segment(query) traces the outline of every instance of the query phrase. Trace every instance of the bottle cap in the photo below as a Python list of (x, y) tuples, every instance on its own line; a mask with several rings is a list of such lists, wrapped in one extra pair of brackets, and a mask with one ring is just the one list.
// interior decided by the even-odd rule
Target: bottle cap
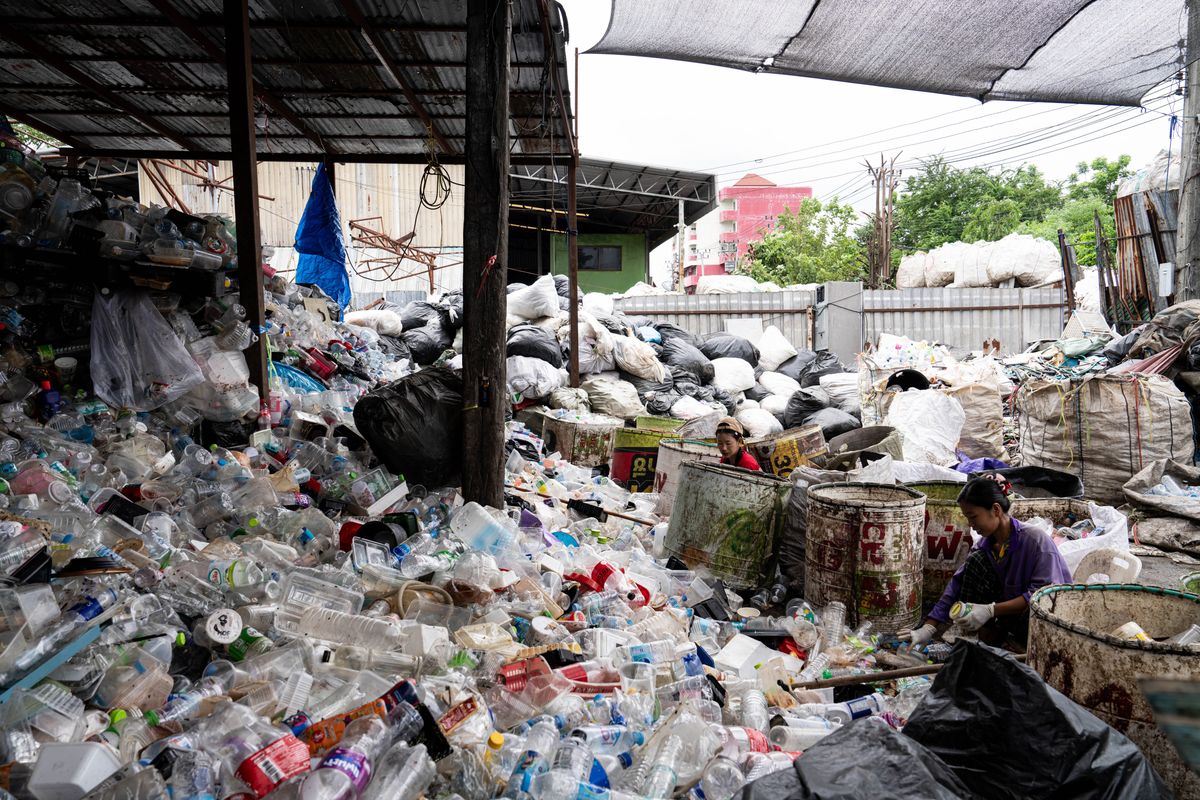
[(504, 735), (494, 730), (489, 736), (487, 743), (488, 747), (493, 750), (497, 750), (501, 749), (504, 743)]
[(205, 632), (213, 642), (224, 645), (230, 644), (238, 638), (242, 629), (241, 619), (237, 612), (231, 609), (219, 609), (208, 616), (205, 625)]
[(41, 386), (42, 389), (47, 391), (51, 389), (51, 384), (48, 380), (46, 381), (42, 381)]

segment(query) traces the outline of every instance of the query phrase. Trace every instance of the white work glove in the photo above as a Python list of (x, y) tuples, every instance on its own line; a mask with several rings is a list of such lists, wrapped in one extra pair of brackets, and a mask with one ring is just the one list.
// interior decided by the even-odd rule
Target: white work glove
[(929, 644), (933, 639), (937, 629), (931, 624), (927, 623), (916, 629), (908, 630), (899, 632), (898, 636), (902, 639), (906, 639), (911, 643), (913, 647), (921, 647)]
[(994, 617), (994, 604), (977, 604), (972, 604), (972, 609), (970, 614), (960, 619), (956, 620), (963, 628), (969, 632), (976, 632)]

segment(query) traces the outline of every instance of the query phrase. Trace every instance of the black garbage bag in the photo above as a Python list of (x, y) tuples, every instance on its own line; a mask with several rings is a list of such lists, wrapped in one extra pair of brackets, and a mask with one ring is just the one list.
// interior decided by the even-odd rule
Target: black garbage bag
[(553, 277), (556, 291), (560, 298), (569, 300), (570, 296), (570, 281), (568, 275), (558, 274), (554, 274)]
[(674, 384), (674, 390), (682, 396), (696, 397), (700, 390), (700, 386), (691, 380), (684, 379), (682, 380), (676, 380)]
[(686, 373), (695, 384), (708, 384), (712, 382), (714, 375), (714, 369), (711, 362), (700, 350), (681, 338), (676, 337), (669, 339), (665, 339), (661, 347), (661, 359), (663, 363), (672, 368), (673, 375), (677, 369)]
[(728, 414), (732, 416), (736, 413), (737, 400), (725, 390), (714, 386), (709, 387), (704, 387), (712, 390), (712, 399), (721, 404), (725, 407)]
[(631, 335), (632, 331), (627, 319), (621, 315), (597, 315), (595, 318), (602, 326), (610, 332), (617, 335)]
[(403, 474), (410, 483), (431, 486), (459, 485), (462, 458), (462, 379), (460, 373), (445, 367), (431, 367), (384, 385), (361, 398), (354, 408), (354, 423), (377, 457), (395, 474)]
[(443, 294), (439, 301), (439, 305), (445, 309), (449, 315), (449, 324), (451, 328), (456, 331), (463, 326), (464, 298), (462, 290), (452, 290)]
[(739, 358), (748, 362), (753, 366), (758, 366), (759, 351), (750, 341), (742, 337), (725, 333), (714, 333), (707, 336), (699, 348), (704, 355), (710, 359), (728, 357)]
[(439, 358), (443, 352), (451, 347), (454, 338), (453, 334), (436, 321), (424, 326), (404, 331), (400, 338), (410, 350), (414, 361), (419, 365), (424, 366), (431, 364)]
[(440, 324), (447, 327), (451, 327), (451, 314), (450, 310), (439, 305), (424, 301), (414, 301), (406, 306), (400, 313), (402, 324), (404, 331), (420, 328), (430, 324)]
[(844, 373), (848, 371), (835, 355), (827, 351), (817, 351), (815, 359), (800, 379), (801, 387), (818, 386), (821, 376)]
[(619, 371), (621, 379), (634, 385), (640, 396), (652, 392), (670, 392), (674, 390), (674, 384), (669, 376), (665, 381), (657, 381), (644, 379), (630, 373)]
[(807, 750), (793, 762), (792, 768), (770, 774), (742, 788), (741, 800), (859, 800), (866, 797), (876, 800), (960, 800), (971, 796), (969, 789), (952, 771), (924, 746), (892, 728), (878, 718), (863, 718), (846, 725)]
[(379, 347), (381, 351), (397, 360), (400, 359), (411, 359), (411, 352), (407, 344), (399, 337), (379, 334)]
[(852, 415), (835, 408), (825, 408), (804, 419), (801, 426), (816, 425), (820, 427), (827, 441), (836, 436), (843, 434), (861, 427), (859, 420)]
[(756, 383), (754, 387), (745, 391), (744, 394), (747, 399), (759, 402), (771, 395), (761, 384)]
[(623, 319), (635, 333), (639, 328), (648, 327), (652, 327), (652, 321), (649, 317), (641, 316), (635, 316), (631, 317), (627, 316)]
[(702, 402), (709, 402), (716, 399), (716, 388), (712, 386), (698, 386), (692, 396), (696, 399)]
[(652, 326), (659, 334), (665, 346), (668, 341), (678, 339), (682, 340), (696, 349), (700, 349), (702, 342), (702, 337), (685, 330), (672, 323), (653, 323)]
[(658, 416), (665, 416), (669, 414), (671, 407), (683, 396), (673, 390), (665, 392), (651, 392), (642, 396), (643, 402), (650, 414)]
[(524, 356), (537, 358), (559, 369), (563, 366), (563, 354), (558, 341), (554, 335), (545, 329), (535, 325), (522, 324), (515, 326), (509, 330), (506, 348), (506, 356)]
[(809, 368), (817, 357), (817, 353), (810, 350), (800, 350), (797, 354), (778, 366), (775, 371), (785, 375), (799, 382), (800, 382)]
[(994, 471), (1006, 478), (1012, 484), (1014, 491), (1022, 497), (1033, 498), (1080, 498), (1084, 496), (1085, 487), (1078, 476), (1057, 470), (1041, 467), (1016, 467)]
[(789, 399), (783, 422), (785, 429), (799, 427), (804, 424), (804, 420), (822, 410), (830, 407), (832, 402), (827, 392), (818, 386), (795, 391)]
[(1171, 793), (1135, 744), (1078, 704), (1045, 683), (1035, 671), (1001, 650), (960, 640), (927, 694), (910, 718), (903, 733), (926, 747), (946, 764), (968, 788), (970, 796), (990, 800), (1033, 797), (1058, 800), (1158, 798), (1169, 797)]

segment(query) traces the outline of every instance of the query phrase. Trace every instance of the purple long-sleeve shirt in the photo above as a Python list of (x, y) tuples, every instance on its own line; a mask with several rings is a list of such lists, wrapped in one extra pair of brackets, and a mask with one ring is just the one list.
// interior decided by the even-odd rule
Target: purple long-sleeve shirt
[[(1028, 603), (1032, 592), (1048, 584), (1071, 583), (1071, 574), (1057, 547), (1049, 536), (1039, 529), (1026, 527), (1016, 519), (1011, 520), (1012, 529), (1007, 553), (1003, 559), (997, 561), (992, 550), (993, 538), (987, 537), (978, 542), (973, 549), (986, 552), (1001, 581), (1002, 591), (1001, 602), (1023, 596)], [(953, 576), (939, 600), (928, 616), (940, 622), (950, 622), (949, 610), (960, 594), (964, 567), (960, 567)]]

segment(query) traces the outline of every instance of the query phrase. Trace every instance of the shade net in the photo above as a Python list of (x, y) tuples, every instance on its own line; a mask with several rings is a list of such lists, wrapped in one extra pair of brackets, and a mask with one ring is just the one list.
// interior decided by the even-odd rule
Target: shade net
[(729, 0), (706, 4), (678, 0), (613, 0), (609, 29), (591, 53), (659, 57), (737, 68), (971, 97), (981, 99), (1135, 105), (1152, 88), (1182, 67), (1186, 22), (1184, 0), (930, 0)]

